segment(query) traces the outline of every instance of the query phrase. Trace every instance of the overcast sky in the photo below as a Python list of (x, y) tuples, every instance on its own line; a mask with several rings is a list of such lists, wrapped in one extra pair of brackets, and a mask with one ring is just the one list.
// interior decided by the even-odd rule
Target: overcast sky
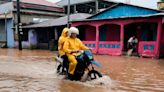
[[(157, 1), (160, 1), (158, 0), (131, 0), (131, 4), (142, 6), (150, 8), (157, 9)], [(61, 0), (48, 0), (46, 1), (56, 2)], [(112, 0), (115, 1), (125, 2), (127, 0)]]

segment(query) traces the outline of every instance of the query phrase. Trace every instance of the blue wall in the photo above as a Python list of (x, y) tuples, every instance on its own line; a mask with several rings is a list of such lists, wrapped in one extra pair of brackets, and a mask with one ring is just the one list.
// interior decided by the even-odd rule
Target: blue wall
[(14, 32), (12, 28), (13, 28), (13, 19), (11, 18), (12, 19), (7, 19), (7, 45), (9, 48), (13, 48), (14, 46)]
[(129, 17), (136, 16), (145, 15), (158, 13), (158, 11), (148, 9), (144, 8), (137, 7), (128, 5), (120, 5), (116, 6), (107, 10), (107, 11), (100, 13), (99, 14), (92, 17), (90, 18), (93, 19), (102, 19), (111, 18), (115, 18), (129, 16)]

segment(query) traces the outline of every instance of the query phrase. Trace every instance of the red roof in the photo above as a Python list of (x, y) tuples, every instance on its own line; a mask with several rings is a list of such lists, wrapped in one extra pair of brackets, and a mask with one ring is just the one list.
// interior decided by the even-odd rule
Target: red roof
[[(54, 3), (52, 3), (45, 0), (20, 0), (20, 2), (28, 3), (33, 4), (41, 5), (50, 6), (58, 6)], [(12, 1), (16, 1), (18, 0), (14, 0)]]

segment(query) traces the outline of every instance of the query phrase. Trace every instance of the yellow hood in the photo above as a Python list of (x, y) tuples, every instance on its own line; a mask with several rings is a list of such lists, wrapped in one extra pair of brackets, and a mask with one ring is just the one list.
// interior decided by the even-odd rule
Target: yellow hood
[(64, 28), (61, 35), (63, 37), (67, 37), (67, 34), (66, 33), (70, 30), (68, 28)]

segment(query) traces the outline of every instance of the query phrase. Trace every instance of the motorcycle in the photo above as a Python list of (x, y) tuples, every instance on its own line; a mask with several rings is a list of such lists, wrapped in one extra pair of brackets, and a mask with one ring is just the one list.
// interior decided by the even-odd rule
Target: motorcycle
[[(85, 73), (86, 71), (87, 73), (87, 79), (91, 80), (96, 79), (102, 77), (102, 74), (96, 70), (95, 69), (93, 65), (97, 65), (95, 66), (100, 67), (102, 66), (97, 62), (94, 60), (92, 52), (89, 50), (81, 50), (80, 52), (79, 50), (76, 56), (76, 60), (78, 61), (74, 74), (71, 79), (72, 80), (81, 80)], [(61, 73), (67, 76), (68, 76), (68, 73), (69, 63), (68, 59), (65, 55), (64, 59), (62, 59), (58, 57), (57, 58), (56, 60), (60, 63), (57, 68), (58, 73)]]

